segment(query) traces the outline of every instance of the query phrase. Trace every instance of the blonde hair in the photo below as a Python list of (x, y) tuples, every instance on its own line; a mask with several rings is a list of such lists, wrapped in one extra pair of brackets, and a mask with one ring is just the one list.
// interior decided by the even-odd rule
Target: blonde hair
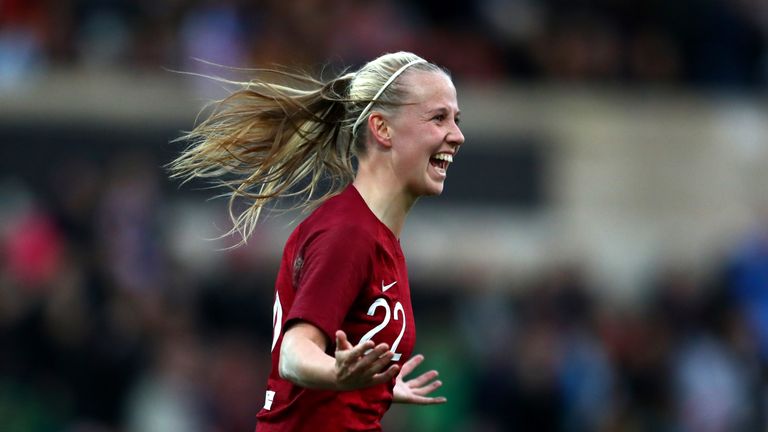
[[(212, 112), (192, 130), (177, 139), (191, 143), (178, 157), (168, 165), (171, 177), (185, 182), (195, 178), (208, 178), (229, 190), (222, 195), (229, 196), (228, 207), (233, 226), (225, 235), (240, 233), (243, 244), (254, 229), (263, 209), (285, 199), (298, 200), (290, 209), (309, 209), (341, 191), (354, 177), (353, 158), (365, 154), (368, 127), (360, 127), (374, 110), (389, 114), (406, 102), (407, 92), (395, 75), (411, 70), (448, 73), (443, 69), (407, 51), (382, 55), (366, 64), (356, 73), (344, 73), (327, 81), (316, 79), (309, 75), (276, 70), (264, 70), (265, 74), (277, 78), (271, 81), (263, 78), (242, 83), (220, 80), (240, 86), (226, 98), (214, 102)], [(238, 199), (246, 199), (249, 203), (246, 209), (239, 213), (234, 210)], [(327, 188), (319, 186), (321, 182), (329, 182)]]

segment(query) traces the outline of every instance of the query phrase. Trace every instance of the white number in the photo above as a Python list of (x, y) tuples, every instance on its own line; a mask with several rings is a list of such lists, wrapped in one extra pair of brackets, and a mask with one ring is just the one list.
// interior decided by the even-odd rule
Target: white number
[(398, 319), (398, 310), (402, 313), (403, 324), (402, 325), (401, 331), (399, 335), (393, 344), (391, 350), (395, 353), (391, 361), (398, 361), (401, 357), (401, 353), (396, 352), (398, 346), (404, 334), (406, 326), (406, 323), (404, 309), (401, 303), (397, 302), (394, 309), (394, 318), (396, 322)]
[(379, 306), (383, 306), (385, 309), (385, 317), (383, 321), (378, 325), (366, 333), (361, 339), (359, 343), (362, 343), (371, 339), (374, 335), (378, 333), (385, 328), (388, 324), (390, 320), (391, 313), (390, 308), (385, 299), (379, 298), (371, 305), (368, 311), (368, 315), (372, 317), (375, 313), (375, 311)]
[(282, 322), (282, 316), (283, 312), (278, 293), (276, 291), (276, 299), (273, 308), (273, 338), (271, 351), (273, 351), (277, 341), (280, 335)]
[[(365, 342), (373, 338), (378, 333), (384, 329), (389, 324), (391, 317), (391, 310), (389, 305), (384, 298), (378, 298), (370, 307), (367, 314), (370, 316), (374, 316), (376, 309), (380, 306), (384, 307), (385, 313), (384, 320), (378, 325), (369, 331), (361, 338), (359, 343)], [(397, 361), (401, 358), (402, 354), (396, 352), (398, 346), (405, 332), (406, 324), (404, 308), (400, 302), (397, 302), (394, 310), (395, 314), (394, 319), (398, 321), (398, 311), (402, 313), (403, 324), (399, 335), (390, 349), (395, 353), (391, 361)], [(366, 354), (371, 351), (369, 349)]]

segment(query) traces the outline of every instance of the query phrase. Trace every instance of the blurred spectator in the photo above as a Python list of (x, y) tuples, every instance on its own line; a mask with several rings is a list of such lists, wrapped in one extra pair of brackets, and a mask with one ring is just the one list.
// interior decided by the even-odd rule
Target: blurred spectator
[(10, 227), (10, 232), (5, 242), (5, 253), (7, 260), (7, 271), (12, 280), (24, 289), (31, 291), (45, 290), (62, 269), (62, 236), (49, 215), (40, 211), (35, 211), (22, 217), (15, 225)]
[(153, 164), (142, 155), (123, 155), (114, 161), (114, 165), (108, 175), (106, 188), (97, 215), (99, 250), (112, 278), (120, 289), (141, 293), (151, 294), (164, 287), (165, 265), (162, 258), (162, 238), (159, 228), (157, 172)]
[(127, 67), (132, 48), (134, 25), (133, 20), (138, 11), (134, 9), (132, 2), (120, 0), (85, 0), (76, 6), (77, 32), (76, 48), (79, 60), (85, 67), (103, 68)]
[(763, 225), (755, 228), (737, 245), (730, 258), (728, 276), (731, 288), (731, 294), (736, 304), (745, 315), (752, 331), (756, 334), (759, 345), (760, 353), (763, 361), (768, 361), (768, 229), (768, 225)]
[(395, 2), (387, 2), (347, 0), (337, 2), (338, 11), (336, 15), (330, 39), (330, 44), (327, 49), (333, 59), (337, 57), (345, 64), (360, 65), (368, 59), (374, 58), (384, 52), (390, 51), (395, 47), (407, 51), (416, 51), (419, 36), (418, 31), (418, 18), (412, 11), (401, 7)]
[(0, 90), (6, 90), (25, 85), (31, 74), (39, 71), (45, 63), (44, 40), (46, 20), (43, 1), (6, 0), (0, 3)]
[(750, 401), (751, 396), (749, 383), (754, 379), (738, 360), (720, 340), (703, 335), (687, 342), (680, 348), (673, 368), (674, 376), (675, 396), (679, 405), (676, 407), (679, 417), (680, 430), (686, 432), (720, 432), (740, 430), (752, 430), (757, 425), (752, 421), (754, 413), (749, 410), (754, 407)]
[[(198, 2), (191, 8), (186, 11), (182, 19), (179, 31), (181, 68), (185, 71), (198, 73), (211, 76), (221, 76), (226, 70), (212, 65), (205, 62), (226, 67), (238, 67), (246, 65), (247, 52), (246, 41), (245, 17), (241, 14), (236, 1), (204, 1)], [(201, 87), (200, 93), (208, 98), (220, 96)], [(196, 81), (200, 86), (210, 86), (211, 82), (204, 80)], [(249, 32), (258, 33), (259, 28), (251, 28)]]
[(204, 353), (193, 335), (185, 334), (183, 330), (170, 333), (162, 337), (156, 358), (144, 376), (140, 378), (131, 393), (127, 403), (127, 431), (132, 432), (161, 432), (175, 430), (181, 430), (195, 432), (204, 432), (212, 429), (210, 409), (205, 398)]
[(715, 284), (709, 291), (698, 290), (697, 298), (688, 298), (689, 309), (697, 309), (697, 321), (690, 320), (691, 314), (687, 314), (685, 329), (688, 336), (679, 338), (672, 353), (673, 393), (675, 399), (678, 425), (680, 431), (708, 431), (757, 430), (761, 429), (760, 411), (761, 373), (756, 345), (750, 337), (746, 322), (734, 304), (730, 295), (723, 287)]

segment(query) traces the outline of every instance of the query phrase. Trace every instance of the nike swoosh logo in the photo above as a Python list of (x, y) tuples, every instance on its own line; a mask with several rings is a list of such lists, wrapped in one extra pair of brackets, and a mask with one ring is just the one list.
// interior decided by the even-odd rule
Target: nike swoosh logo
[(382, 292), (386, 292), (386, 291), (397, 283), (397, 281), (391, 283), (391, 284), (386, 285), (385, 286), (384, 281), (382, 281)]

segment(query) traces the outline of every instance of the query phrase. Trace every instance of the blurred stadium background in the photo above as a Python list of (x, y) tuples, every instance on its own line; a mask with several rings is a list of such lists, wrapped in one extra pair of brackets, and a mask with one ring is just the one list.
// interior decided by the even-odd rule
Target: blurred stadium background
[(168, 70), (223, 74), (195, 58), (229, 66), (262, 67), (278, 64), (315, 71), (354, 66), (388, 51), (411, 50), (450, 69), (456, 81), (467, 141), (450, 173), (444, 197), (421, 200), (411, 216), (402, 240), (409, 263), (419, 339), (416, 347), (441, 374), (449, 404), (436, 407), (394, 407), (386, 417), (387, 431), (660, 431), (700, 432), (765, 431), (768, 426), (768, 4), (763, 0), (612, 1), (608, 0), (510, 0), (391, 2), (352, 0), (245, 1), (141, 0), (0, 0), (0, 431), (7, 432), (228, 432), (253, 430), (268, 371), (273, 285), (282, 246), (296, 215), (269, 218), (245, 247), (223, 252), (228, 243), (212, 240), (228, 227), (224, 200), (206, 200), (210, 193), (168, 181), (162, 167), (182, 146), (168, 142), (191, 126), (204, 102), (222, 92), (207, 81)]

